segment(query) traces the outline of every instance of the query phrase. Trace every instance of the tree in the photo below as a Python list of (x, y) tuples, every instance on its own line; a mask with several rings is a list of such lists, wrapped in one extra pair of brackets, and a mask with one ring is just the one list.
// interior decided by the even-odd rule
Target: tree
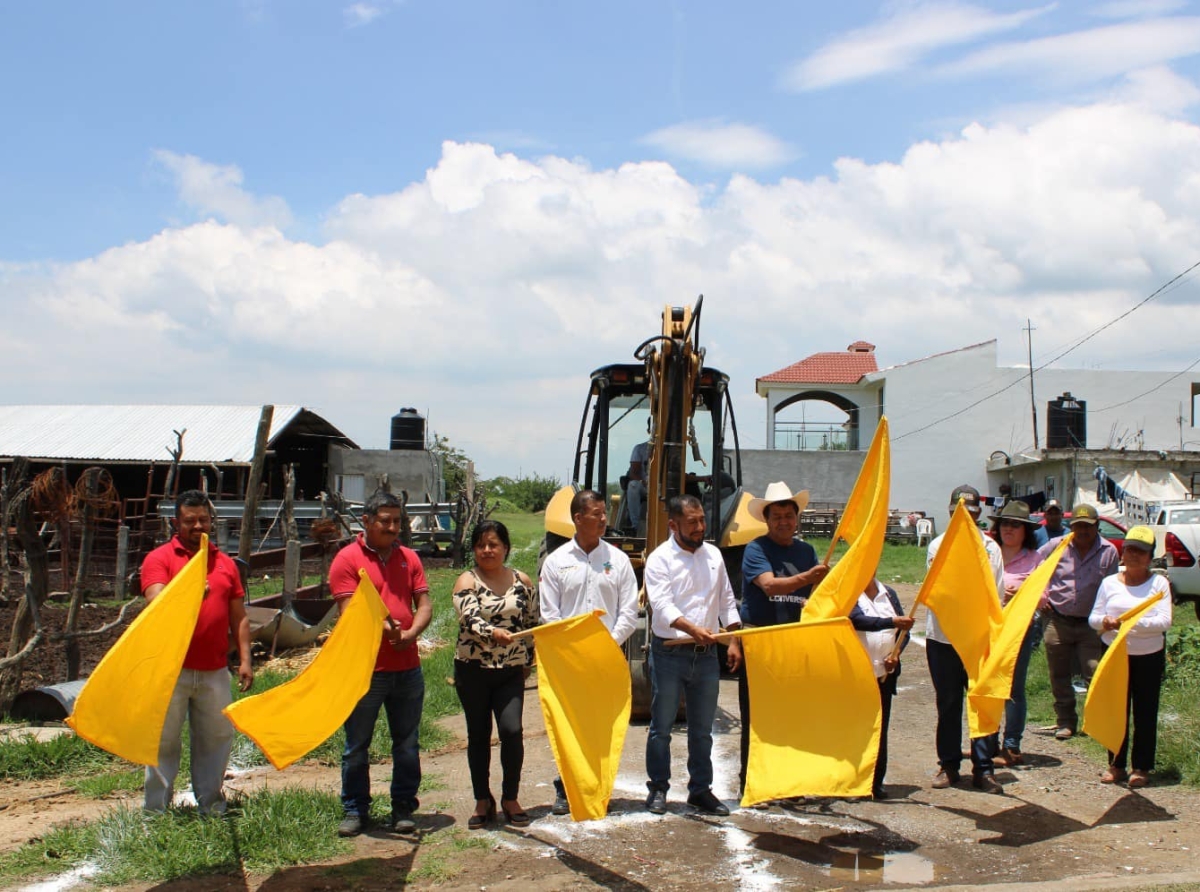
[(522, 511), (535, 512), (544, 510), (549, 501), (562, 485), (556, 477), (545, 477), (535, 474), (531, 476), (522, 476), (517, 478), (501, 477), (494, 478), (485, 482), (489, 496), (509, 502)]
[(437, 457), (440, 466), (445, 488), (446, 499), (453, 499), (457, 493), (463, 489), (466, 481), (468, 467), (471, 463), (471, 459), (460, 449), (452, 445), (447, 437), (439, 434), (435, 430), (432, 434), (432, 443), (429, 450)]

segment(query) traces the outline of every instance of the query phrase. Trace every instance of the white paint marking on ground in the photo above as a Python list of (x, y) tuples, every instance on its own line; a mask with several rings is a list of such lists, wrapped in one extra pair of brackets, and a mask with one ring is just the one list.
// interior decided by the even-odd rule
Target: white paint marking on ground
[(98, 865), (91, 863), (86, 863), (73, 870), (52, 879), (27, 886), (21, 888), (18, 892), (64, 892), (82, 884), (89, 878), (98, 872)]
[(632, 826), (662, 822), (663, 818), (643, 811), (636, 812), (613, 813), (602, 819), (593, 821), (576, 822), (567, 817), (552, 820), (540, 821), (537, 826), (539, 836), (551, 837), (562, 843), (571, 843), (606, 837), (612, 830)]
[(723, 842), (731, 857), (731, 869), (727, 875), (736, 882), (738, 888), (744, 890), (773, 890), (784, 886), (782, 879), (771, 873), (768, 869), (770, 862), (757, 853), (753, 835), (731, 824), (724, 824), (713, 827), (721, 834)]

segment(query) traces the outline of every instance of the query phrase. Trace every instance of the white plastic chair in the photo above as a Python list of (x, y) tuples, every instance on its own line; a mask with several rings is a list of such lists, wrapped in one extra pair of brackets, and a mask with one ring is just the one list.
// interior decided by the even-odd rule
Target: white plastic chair
[(923, 544), (928, 544), (934, 536), (934, 527), (933, 520), (929, 518), (919, 518), (916, 523), (916, 543), (919, 547)]

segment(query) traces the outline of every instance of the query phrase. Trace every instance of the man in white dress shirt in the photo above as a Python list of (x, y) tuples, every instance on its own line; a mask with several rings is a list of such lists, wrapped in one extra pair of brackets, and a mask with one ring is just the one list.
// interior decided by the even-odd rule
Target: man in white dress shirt
[[(597, 491), (584, 489), (572, 498), (570, 512), (576, 533), (574, 537), (551, 553), (544, 562), (540, 572), (539, 591), (542, 622), (548, 623), (601, 609), (606, 612), (600, 619), (620, 647), (636, 628), (638, 600), (636, 576), (627, 555), (601, 538), (607, 530), (607, 515), (604, 497)], [(565, 816), (570, 810), (561, 779), (555, 778), (556, 799), (551, 813)]]
[[(645, 805), (652, 814), (665, 814), (671, 767), (670, 740), (681, 692), (686, 701), (688, 740), (688, 804), (706, 814), (728, 816), (729, 810), (712, 792), (712, 730), (718, 701), (720, 669), (715, 632), (740, 628), (737, 606), (720, 550), (704, 540), (705, 516), (701, 502), (691, 494), (672, 497), (667, 506), (670, 538), (652, 552), (645, 564), (644, 581), (652, 615), (649, 663), (652, 689), (651, 716), (646, 753), (649, 794)], [(728, 668), (736, 671), (742, 660), (741, 644), (734, 638), (728, 648)]]

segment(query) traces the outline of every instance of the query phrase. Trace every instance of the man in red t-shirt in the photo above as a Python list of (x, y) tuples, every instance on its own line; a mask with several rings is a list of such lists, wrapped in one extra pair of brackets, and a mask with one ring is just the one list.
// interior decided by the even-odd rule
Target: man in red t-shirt
[(421, 777), (418, 734), (424, 695), (424, 682), (416, 642), (433, 617), (428, 585), (418, 554), (397, 542), (401, 526), (402, 503), (397, 496), (378, 490), (364, 505), (362, 535), (339, 551), (330, 566), (330, 591), (342, 608), (358, 586), (360, 569), (365, 569), (389, 612), (369, 689), (345, 722), (346, 744), (342, 759), (342, 800), (345, 816), (338, 829), (339, 836), (355, 836), (370, 823), (369, 747), (381, 706), (385, 710), (392, 742), (391, 818), (388, 825), (394, 832), (409, 833), (416, 829), (411, 816), (420, 804), (416, 796)]
[[(228, 659), (230, 631), (234, 634), (239, 654), (239, 688), (248, 691), (253, 679), (249, 628), (240, 576), (232, 559), (217, 550), (210, 538), (205, 593), (192, 639), (171, 699), (160, 743), (158, 766), (147, 767), (145, 775), (145, 809), (162, 812), (172, 803), (174, 783), (180, 764), (182, 727), (185, 719), (189, 722), (192, 788), (201, 814), (223, 814), (226, 807), (222, 786), (235, 733), (222, 711), (232, 700)], [(141, 585), (147, 602), (152, 601), (193, 557), (200, 547), (202, 535), (211, 535), (214, 509), (204, 492), (189, 489), (176, 497), (175, 537), (146, 556), (141, 569)]]

